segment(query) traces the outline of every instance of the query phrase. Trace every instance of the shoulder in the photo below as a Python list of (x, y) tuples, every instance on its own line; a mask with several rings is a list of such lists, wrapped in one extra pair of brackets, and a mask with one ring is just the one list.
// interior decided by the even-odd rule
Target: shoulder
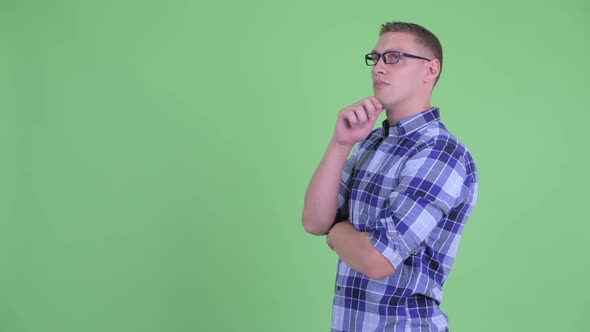
[(418, 131), (414, 133), (416, 142), (414, 153), (416, 157), (421, 158), (432, 159), (452, 167), (458, 167), (463, 168), (466, 174), (476, 174), (475, 164), (472, 156), (466, 145), (450, 132), (447, 129), (441, 122), (433, 122)]
[(447, 130), (443, 124), (439, 122), (431, 123), (415, 133), (417, 143), (417, 150), (430, 149), (446, 153), (455, 156), (470, 156), (469, 150), (467, 148), (464, 143)]

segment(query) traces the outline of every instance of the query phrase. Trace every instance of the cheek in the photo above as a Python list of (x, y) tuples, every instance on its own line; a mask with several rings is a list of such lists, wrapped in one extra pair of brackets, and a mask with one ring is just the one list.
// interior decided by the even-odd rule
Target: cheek
[(420, 80), (419, 75), (416, 71), (412, 71), (408, 70), (409, 71), (400, 71), (394, 79), (393, 84), (398, 91), (402, 91), (406, 92), (414, 90), (418, 88)]

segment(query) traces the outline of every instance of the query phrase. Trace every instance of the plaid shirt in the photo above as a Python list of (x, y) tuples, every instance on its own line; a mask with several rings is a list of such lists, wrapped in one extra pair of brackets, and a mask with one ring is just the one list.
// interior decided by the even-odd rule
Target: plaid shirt
[(433, 108), (403, 120), (392, 126), (384, 120), (382, 128), (373, 130), (368, 137), (357, 146), (346, 163), (341, 179), (338, 203), (337, 220), (350, 219), (353, 226), (359, 231), (369, 233), (369, 239), (377, 250), (390, 261), (396, 271), (392, 276), (379, 280), (373, 280), (347, 266), (343, 261), (339, 259), (333, 306), (332, 331), (448, 331), (447, 317), (439, 308), (443, 293), (442, 287), (454, 260), (463, 228), (477, 198), (477, 174), (473, 159), (463, 144), (450, 134), (439, 120), (439, 108)]

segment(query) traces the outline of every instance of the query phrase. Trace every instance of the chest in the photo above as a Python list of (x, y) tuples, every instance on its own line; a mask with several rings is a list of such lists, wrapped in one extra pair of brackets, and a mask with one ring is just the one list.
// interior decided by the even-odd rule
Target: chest
[(360, 230), (373, 227), (372, 223), (378, 218), (382, 218), (388, 203), (389, 198), (398, 185), (401, 172), (405, 163), (411, 154), (411, 150), (404, 146), (398, 142), (394, 142), (397, 144), (382, 144), (366, 150), (359, 156), (352, 176), (349, 211), (353, 223)]

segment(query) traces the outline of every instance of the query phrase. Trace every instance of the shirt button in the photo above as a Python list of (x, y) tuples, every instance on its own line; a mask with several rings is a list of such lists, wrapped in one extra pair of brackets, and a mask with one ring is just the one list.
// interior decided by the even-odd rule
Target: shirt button
[(337, 286), (337, 290), (340, 291), (341, 289), (341, 287), (339, 286)]

